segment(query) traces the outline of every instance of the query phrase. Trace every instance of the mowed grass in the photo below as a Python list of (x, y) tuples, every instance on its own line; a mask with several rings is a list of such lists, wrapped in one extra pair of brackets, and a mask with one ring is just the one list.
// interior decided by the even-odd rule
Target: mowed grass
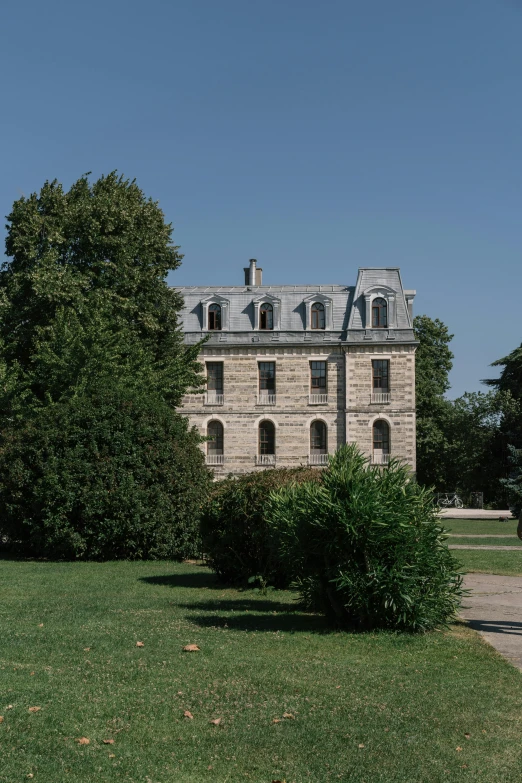
[(522, 546), (518, 551), (478, 550), (453, 550), (453, 554), (460, 563), (462, 570), (467, 572), (488, 573), (511, 576), (522, 576)]
[[(0, 781), (8, 783), (30, 779), (49, 783), (121, 781), (127, 783), (216, 782), (293, 783), (345, 780), (354, 783), (431, 783), (470, 780), (486, 783), (520, 783), (521, 761), (522, 676), (461, 623), (449, 631), (417, 636), (382, 633), (352, 634), (329, 631), (322, 618), (297, 611), (292, 592), (274, 592), (267, 595), (224, 589), (203, 566), (160, 562), (103, 564), (22, 562), (0, 560), (0, 716)], [(198, 644), (200, 652), (182, 653), (185, 644)], [(209, 722), (221, 718), (220, 726)]]
[[(489, 573), (512, 576), (522, 576), (522, 543), (516, 535), (518, 521), (514, 519), (502, 522), (492, 520), (443, 519), (442, 523), (447, 532), (466, 536), (466, 538), (454, 538), (450, 536), (447, 540), (448, 544), (483, 546), (512, 546), (515, 551), (481, 550), (454, 550), (453, 554), (460, 562), (463, 570), (468, 572)], [(505, 538), (494, 538), (486, 539), (473, 537), (483, 534), (505, 536)]]
[(471, 535), (484, 534), (501, 535), (505, 536), (516, 535), (517, 523), (516, 518), (501, 522), (497, 520), (451, 519), (442, 518), (440, 521), (442, 525), (449, 533)]

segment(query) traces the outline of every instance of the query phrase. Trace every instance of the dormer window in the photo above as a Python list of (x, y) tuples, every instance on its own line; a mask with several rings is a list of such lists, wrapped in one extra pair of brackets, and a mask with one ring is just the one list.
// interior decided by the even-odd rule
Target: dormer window
[(320, 302), (313, 302), (311, 309), (311, 329), (325, 329), (325, 310), (324, 305)]
[(259, 328), (262, 330), (273, 330), (273, 306), (269, 303), (261, 303), (259, 317)]
[(383, 298), (380, 297), (373, 300), (372, 305), (372, 328), (388, 328), (387, 301)]
[(221, 330), (222, 326), (221, 311), (221, 306), (218, 304), (211, 304), (208, 308), (208, 330)]

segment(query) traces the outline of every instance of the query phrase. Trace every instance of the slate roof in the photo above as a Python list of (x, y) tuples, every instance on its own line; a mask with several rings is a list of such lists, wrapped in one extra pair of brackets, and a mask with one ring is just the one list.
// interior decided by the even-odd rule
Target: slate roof
[[(402, 342), (414, 340), (411, 320), (399, 268), (359, 268), (356, 286), (321, 284), (269, 285), (253, 286), (188, 286), (177, 288), (186, 300), (181, 320), (188, 342), (194, 341), (205, 334), (203, 321), (204, 303), (214, 296), (229, 303), (229, 320), (226, 337), (219, 332), (211, 332), (211, 342), (220, 341), (243, 343), (249, 340), (249, 335), (254, 335), (262, 342), (275, 339), (272, 333), (254, 332), (254, 301), (265, 295), (280, 301), (280, 326), (278, 338), (283, 342), (301, 342), (304, 338), (306, 319), (306, 303), (314, 293), (331, 300), (332, 313), (330, 338), (343, 341), (384, 340), (383, 330), (364, 330), (365, 293), (381, 288), (384, 293), (393, 295), (395, 299), (396, 317), (392, 338)], [(328, 338), (315, 330), (310, 333), (314, 342)], [(407, 291), (409, 298), (413, 299), (414, 291)]]

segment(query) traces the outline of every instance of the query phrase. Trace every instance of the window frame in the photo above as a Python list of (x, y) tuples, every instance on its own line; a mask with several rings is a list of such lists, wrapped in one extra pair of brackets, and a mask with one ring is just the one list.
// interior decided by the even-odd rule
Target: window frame
[[(212, 391), (219, 395), (224, 393), (224, 361), (206, 361), (207, 385), (207, 391)], [(211, 377), (214, 383), (216, 382), (212, 377), (209, 369), (211, 366), (216, 367), (220, 367), (220, 370), (218, 374), (221, 377), (216, 379), (221, 381), (221, 385), (222, 386), (218, 387), (211, 385)]]
[[(372, 393), (377, 393), (390, 394), (390, 359), (372, 359)], [(379, 368), (378, 365), (382, 365), (386, 368), (385, 372), (378, 372)], [(386, 386), (381, 384), (384, 378), (386, 381)], [(378, 381), (380, 381), (381, 385), (379, 385)]]
[[(310, 360), (309, 364), (310, 370), (310, 394), (328, 394), (328, 362), (324, 360)], [(324, 385), (320, 384), (315, 387), (313, 383), (314, 379), (314, 371), (320, 370), (325, 373), (315, 377), (320, 379), (324, 379)], [(323, 365), (323, 368), (314, 368), (313, 364)]]
[[(328, 453), (328, 428), (327, 423), (320, 419), (316, 419), (310, 423), (309, 440), (309, 449), (311, 455), (326, 454)], [(314, 429), (318, 428), (321, 429), (320, 438), (322, 445), (318, 446), (314, 446)]]
[[(272, 303), (265, 301), (260, 304), (259, 313), (259, 330), (264, 331), (274, 331), (274, 307)], [(268, 325), (268, 321), (270, 321), (270, 325)], [(262, 324), (264, 320), (265, 325)]]
[(222, 305), (216, 302), (212, 302), (208, 305), (207, 312), (207, 331), (222, 331)]
[(377, 329), (384, 329), (388, 328), (388, 301), (383, 297), (376, 297), (372, 300), (371, 309), (371, 327)]
[[(207, 448), (207, 456), (220, 456), (224, 455), (224, 427), (222, 422), (217, 419), (211, 419), (207, 424), (206, 430), (207, 430)], [(218, 430), (218, 433), (215, 438), (212, 438), (210, 431), (212, 426), (216, 426)], [(216, 442), (216, 448), (212, 447), (214, 442)]]
[[(269, 419), (264, 419), (258, 423), (258, 456), (275, 456), (276, 452), (276, 428), (274, 423)], [(264, 441), (263, 442), (262, 433), (270, 432), (268, 440)]]
[(326, 330), (326, 309), (324, 303), (319, 301), (315, 301), (311, 304), (310, 317), (311, 321), (310, 326), (311, 330)]
[[(277, 363), (273, 361), (258, 361), (258, 394), (266, 393), (276, 395), (276, 367)], [(263, 375), (263, 373), (267, 371), (261, 365), (270, 365), (272, 368), (272, 375)], [(262, 383), (267, 383), (272, 380), (272, 386), (269, 385), (263, 386)]]
[[(373, 421), (372, 426), (372, 456), (377, 452), (389, 455), (391, 447), (391, 430), (389, 422), (381, 418)], [(386, 435), (382, 440), (376, 440), (376, 431), (377, 425), (384, 425), (383, 429)], [(378, 443), (386, 444), (382, 446), (375, 445)]]

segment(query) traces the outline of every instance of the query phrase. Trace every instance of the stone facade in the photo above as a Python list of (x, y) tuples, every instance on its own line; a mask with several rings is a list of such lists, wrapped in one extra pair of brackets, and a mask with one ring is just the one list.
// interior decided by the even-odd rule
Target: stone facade
[[(265, 469), (270, 465), (294, 467), (311, 463), (320, 465), (343, 443), (356, 442), (367, 456), (381, 465), (392, 456), (402, 458), (415, 471), (415, 341), (413, 336), (411, 305), (415, 291), (403, 291), (399, 272), (395, 269), (359, 270), (357, 286), (261, 286), (258, 269), (255, 274), (256, 285), (214, 289), (202, 287), (180, 289), (185, 299), (184, 330), (187, 343), (192, 343), (207, 335), (211, 338), (203, 345), (200, 358), (203, 363), (222, 363), (223, 384), (220, 393), (186, 395), (183, 410), (202, 435), (209, 435), (209, 423), (220, 422), (223, 442), (203, 445), (217, 477)], [(275, 365), (275, 387), (268, 400), (260, 395), (260, 362)], [(311, 362), (325, 362), (327, 380), (320, 396), (312, 395)], [(369, 312), (377, 295), (387, 308), (385, 326), (371, 327)], [(267, 448), (273, 454), (261, 455), (264, 447), (260, 445), (260, 424), (267, 420), (274, 425), (275, 442)], [(260, 309), (266, 302), (271, 303), (275, 315), (272, 329), (261, 329)], [(313, 328), (311, 309), (316, 301), (321, 302), (326, 313), (322, 328)], [(208, 311), (211, 304), (220, 305), (220, 328), (208, 330)], [(384, 390), (375, 387), (376, 361), (385, 366), (388, 381)], [(311, 435), (311, 426), (318, 420), (324, 423), (325, 442), (319, 444)]]

